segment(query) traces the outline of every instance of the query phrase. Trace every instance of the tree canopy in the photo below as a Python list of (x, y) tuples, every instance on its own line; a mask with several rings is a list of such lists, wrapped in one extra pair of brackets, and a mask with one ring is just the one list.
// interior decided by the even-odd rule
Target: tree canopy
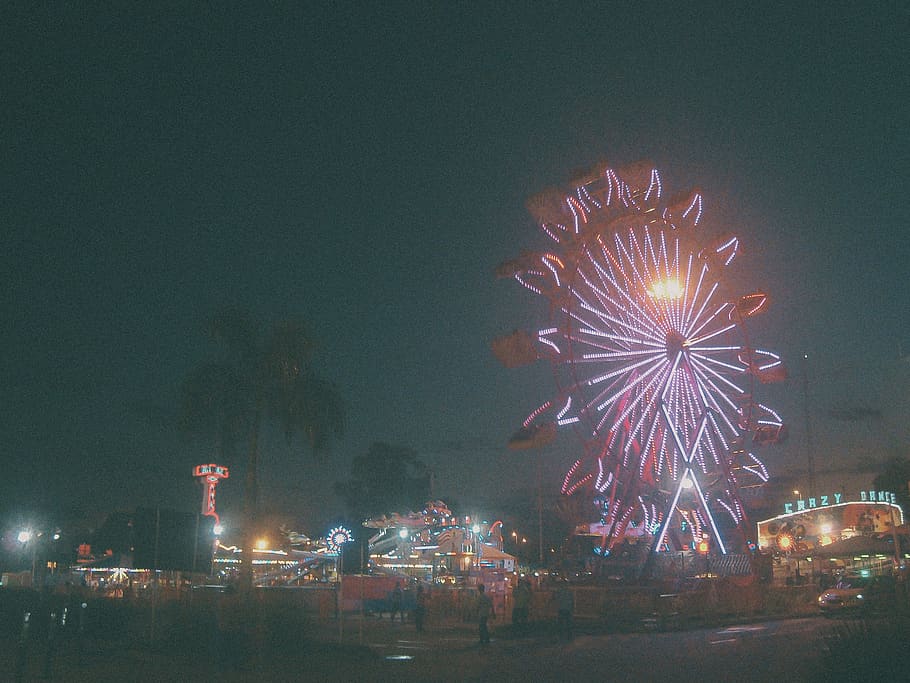
[(430, 496), (430, 478), (425, 464), (419, 460), (416, 451), (408, 447), (380, 442), (374, 442), (366, 453), (356, 456), (352, 462), (350, 478), (346, 481), (335, 483), (334, 490), (343, 500), (351, 516), (359, 520), (393, 512), (419, 511)]
[[(280, 430), (289, 442), (297, 435), (303, 435), (312, 454), (321, 455), (345, 430), (344, 402), (335, 386), (318, 375), (312, 363), (316, 345), (305, 324), (300, 319), (285, 319), (264, 330), (246, 311), (226, 308), (215, 315), (208, 326), (209, 337), (217, 343), (218, 349), (213, 359), (190, 372), (183, 383), (181, 395), (181, 428), (186, 435), (203, 439), (212, 448), (212, 457), (232, 466), (235, 458), (245, 458), (243, 505), (244, 547), (251, 547), (257, 513), (258, 464), (262, 432), (269, 428)], [(250, 554), (244, 554), (244, 579), (250, 579)]]
[(905, 520), (910, 513), (910, 491), (908, 487), (910, 483), (910, 459), (899, 456), (893, 456), (884, 462), (879, 474), (875, 477), (873, 484), (877, 490), (889, 491), (895, 493), (897, 500), (904, 512)]

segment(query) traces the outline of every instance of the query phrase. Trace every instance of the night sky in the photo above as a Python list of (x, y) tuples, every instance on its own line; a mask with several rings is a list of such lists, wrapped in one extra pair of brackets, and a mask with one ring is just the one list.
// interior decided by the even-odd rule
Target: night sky
[[(654, 161), (671, 193), (700, 186), (713, 221), (729, 224), (746, 250), (733, 275), (746, 291), (766, 289), (774, 305), (753, 327), (759, 343), (783, 354), (791, 380), (768, 388), (763, 398), (790, 424), (790, 440), (762, 456), (787, 487), (805, 487), (808, 423), (819, 486), (849, 487), (871, 481), (870, 463), (909, 451), (910, 349), (908, 216), (910, 67), (906, 49), (910, 15), (902, 2), (829, 4), (819, 11), (760, 3), (723, 11), (647, 4), (487, 3), (292, 3), (243, 11), (232, 5), (159, 5), (6, 4), (0, 12), (0, 306), (0, 459), (0, 509), (7, 517), (39, 511), (73, 517), (155, 504), (195, 510), (200, 494), (189, 470), (214, 456), (182, 441), (175, 430), (179, 384), (187, 372), (214, 352), (203, 331), (206, 320), (225, 304), (246, 307), (266, 323), (299, 313), (309, 321), (320, 344), (317, 367), (342, 390), (349, 412), (348, 432), (321, 464), (299, 444), (269, 438), (263, 452), (263, 505), (306, 533), (319, 534), (343, 511), (330, 489), (374, 440), (408, 445), (436, 472), (435, 493), (470, 510), (495, 508), (508, 492), (533, 488), (535, 455), (506, 450), (505, 443), (529, 411), (552, 394), (552, 374), (546, 366), (506, 370), (490, 354), (492, 337), (544, 321), (544, 302), (512, 281), (494, 279), (496, 264), (546, 244), (524, 207), (527, 197), (602, 159), (620, 167), (643, 158)], [(551, 493), (581, 443), (569, 430), (543, 455)], [(236, 475), (219, 489), (219, 507), (237, 510), (243, 463), (225, 462)]]

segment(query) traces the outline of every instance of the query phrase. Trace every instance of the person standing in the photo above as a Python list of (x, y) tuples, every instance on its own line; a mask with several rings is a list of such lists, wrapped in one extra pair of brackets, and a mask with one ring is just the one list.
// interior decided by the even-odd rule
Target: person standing
[(488, 620), (495, 616), (492, 600), (485, 592), (485, 586), (482, 584), (478, 584), (478, 598), (477, 602), (478, 616), (479, 640), (481, 646), (486, 646), (490, 641), (490, 637), (488, 627)]
[(574, 637), (573, 628), (573, 615), (575, 604), (575, 598), (567, 580), (563, 579), (559, 585), (556, 594), (556, 598), (558, 614), (558, 629), (560, 634), (567, 642), (572, 641)]
[(422, 584), (418, 584), (416, 592), (414, 614), (415, 628), (418, 633), (422, 633), (423, 629), (428, 597)]
[(398, 581), (393, 589), (391, 597), (391, 620), (394, 624), (396, 613), (400, 615), (401, 622), (404, 623), (403, 598), (403, 593), (400, 580)]
[(512, 621), (515, 628), (520, 631), (524, 631), (527, 627), (531, 593), (530, 588), (526, 580), (519, 579), (517, 584), (513, 592), (513, 602)]

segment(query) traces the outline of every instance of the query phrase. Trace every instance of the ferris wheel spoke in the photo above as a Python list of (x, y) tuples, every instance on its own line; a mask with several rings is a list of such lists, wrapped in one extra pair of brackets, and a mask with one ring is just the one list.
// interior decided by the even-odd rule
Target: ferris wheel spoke
[[(656, 354), (665, 354), (665, 350), (657, 341), (638, 339), (618, 334), (609, 333), (605, 331), (588, 328), (578, 329), (578, 335), (572, 335), (567, 337), (568, 340), (581, 344), (585, 344), (591, 346), (595, 346), (597, 341), (602, 340), (607, 340), (628, 347), (625, 351), (629, 353), (634, 353), (633, 348), (639, 349), (645, 353)], [(600, 348), (610, 348), (609, 346), (605, 346), (601, 343)]]
[[(691, 325), (693, 322), (693, 315), (694, 309), (698, 302), (705, 277), (708, 271), (706, 264), (702, 264), (697, 282), (692, 296), (687, 298), (688, 306), (685, 308), (682, 328), (687, 336)], [(692, 259), (690, 254), (690, 268), (692, 263)], [(687, 273), (687, 282), (690, 276)]]
[[(724, 436), (723, 431), (717, 423), (713, 413), (709, 418), (712, 425), (713, 432), (721, 443), (723, 451), (728, 452), (730, 449), (730, 445), (728, 441)], [(727, 419), (725, 414), (719, 413), (724, 419), (730, 431), (731, 436), (734, 437), (739, 433), (736, 429)]]
[[(654, 364), (650, 358), (645, 360), (630, 364), (610, 372), (599, 375), (587, 380), (587, 384), (592, 386), (621, 375), (629, 374), (632, 370), (649, 365)], [(633, 386), (637, 384), (641, 381), (641, 376), (633, 381)], [(597, 409), (602, 410), (601, 405)]]
[[(738, 415), (739, 407), (727, 398), (726, 394), (717, 390), (706, 392), (709, 398), (712, 407), (723, 422), (727, 427), (730, 434), (735, 435), (739, 433), (739, 428), (730, 420), (730, 415)], [(727, 407), (726, 411), (718, 399), (723, 400)], [(710, 385), (715, 389), (717, 388)]]
[[(649, 330), (647, 326), (637, 324), (633, 321), (624, 321), (618, 318), (605, 315), (603, 311), (598, 309), (587, 301), (578, 290), (573, 290), (573, 295), (580, 303), (581, 308), (596, 319), (599, 324), (611, 323), (626, 330), (634, 336), (628, 337), (629, 343), (642, 343), (642, 336), (643, 332), (650, 340), (652, 344), (657, 345), (663, 341), (663, 337), (658, 334), (659, 331)], [(573, 312), (572, 317), (582, 324), (593, 330), (598, 330), (600, 325)]]
[(635, 411), (641, 409), (639, 418), (634, 426), (629, 433), (629, 438), (633, 438), (637, 435), (642, 423), (655, 412), (651, 402), (650, 395), (655, 386), (663, 383), (666, 378), (666, 372), (657, 373), (643, 390), (639, 394), (634, 401), (629, 404), (619, 415), (615, 420), (612, 428), (616, 429)]
[[(652, 282), (655, 278), (651, 274), (647, 257), (638, 242), (633, 231), (629, 231), (629, 247), (638, 257), (637, 261), (635, 260), (630, 261), (632, 265), (633, 272), (638, 280), (639, 285), (647, 289), (648, 283)], [(647, 238), (648, 232), (647, 226), (644, 230), (645, 239)], [(641, 264), (640, 271), (637, 263)]]
[[(726, 393), (722, 391), (707, 377), (700, 375), (699, 382), (702, 386), (701, 392), (710, 408), (718, 415), (728, 427), (731, 434), (738, 434), (738, 429), (730, 420), (728, 413), (733, 414), (738, 414), (739, 406), (728, 398)], [(726, 406), (726, 411), (723, 405), (719, 403), (718, 398), (722, 400)]]
[[(701, 337), (694, 338), (690, 338), (688, 343), (691, 348), (701, 348), (695, 345), (697, 345), (730, 331), (737, 326), (734, 324), (730, 324)], [(705, 347), (705, 349), (710, 349), (713, 347)], [(724, 349), (728, 347), (720, 347)]]
[(607, 297), (616, 310), (623, 310), (627, 316), (634, 317), (633, 331), (649, 334), (656, 339), (662, 339), (662, 331), (645, 309), (641, 306), (637, 300), (630, 295), (626, 288), (620, 287), (617, 281), (612, 277), (596, 262), (592, 262), (599, 275), (606, 280), (621, 297), (622, 302), (614, 301), (611, 297)]
[[(650, 417), (649, 424), (649, 430), (647, 435), (642, 444), (643, 451), (654, 451), (659, 462), (663, 460), (661, 445), (658, 441), (658, 435), (660, 422), (651, 415), (643, 413), (639, 422), (636, 426), (636, 429), (640, 429), (643, 424), (646, 417)], [(628, 456), (628, 449), (627, 447), (625, 455)]]
[(651, 362), (658, 361), (664, 352), (659, 352), (655, 353), (652, 349), (637, 351), (619, 351), (583, 354), (578, 362), (584, 363), (611, 360), (627, 360), (644, 356)]
[[(683, 295), (679, 304), (678, 325), (677, 329), (682, 330), (686, 330), (688, 326), (688, 316), (686, 303), (690, 301), (690, 296), (689, 296), (693, 263), (694, 255), (690, 253), (688, 256), (683, 287)], [(678, 254), (680, 241), (676, 240), (677, 260), (678, 264), (679, 258)], [(697, 297), (698, 288), (697, 287), (692, 299)]]
[[(612, 284), (614, 288), (626, 302), (629, 305), (636, 311), (642, 323), (647, 323), (652, 324), (652, 318), (639, 302), (639, 298), (632, 295), (636, 288), (636, 279), (637, 277), (637, 286), (644, 292), (647, 288), (647, 283), (642, 282), (635, 269), (634, 264), (630, 264), (635, 278), (631, 277), (621, 268), (621, 264), (614, 259), (604, 247), (602, 250), (609, 262), (616, 263), (623, 274), (623, 278), (630, 286), (622, 287), (616, 279), (612, 277), (599, 265), (597, 261), (592, 261), (596, 270)], [(654, 328), (660, 329), (655, 323)], [(615, 236), (618, 241), (618, 234)], [(621, 241), (617, 242), (622, 246)]]
[[(612, 395), (607, 399), (597, 405), (596, 408), (598, 412), (602, 411), (621, 397), (624, 393), (629, 392), (634, 389), (644, 381), (651, 374), (658, 371), (663, 366), (659, 365), (652, 365), (650, 368), (633, 379), (628, 384), (624, 384), (622, 389)], [(637, 368), (645, 364), (640, 363), (635, 365)]]
[(700, 362), (696, 359), (692, 359), (692, 365), (700, 368), (705, 373), (715, 378), (727, 386), (737, 394), (743, 394), (746, 392), (733, 382), (706, 364)]
[[(736, 365), (722, 361), (702, 353), (696, 353), (694, 349), (690, 349), (692, 357), (696, 358), (700, 361), (704, 363), (725, 368), (739, 375), (746, 373), (746, 368), (741, 365)], [(716, 350), (733, 351), (739, 351), (744, 347), (738, 346), (734, 347), (727, 347)]]
[(690, 339), (696, 335), (716, 318), (729, 305), (724, 303), (705, 318), (705, 312), (720, 284), (715, 282), (710, 288), (699, 308), (698, 313), (691, 318), (687, 326), (685, 336)]

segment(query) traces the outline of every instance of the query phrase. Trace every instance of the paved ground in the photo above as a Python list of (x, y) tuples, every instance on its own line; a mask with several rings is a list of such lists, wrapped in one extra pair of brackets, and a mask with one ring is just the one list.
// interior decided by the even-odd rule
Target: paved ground
[[(126, 644), (118, 640), (86, 639), (81, 648), (72, 640), (59, 639), (49, 658), (47, 644), (42, 640), (32, 642), (22, 651), (14, 641), (0, 648), (0, 681), (139, 681), (146, 683), (161, 681), (298, 681), (397, 680), (403, 675), (411, 680), (451, 680), (451, 658), (483, 656), (473, 625), (456, 622), (429, 625), (423, 634), (417, 634), (414, 625), (354, 615), (345, 617), (343, 624), (333, 620), (319, 622), (308, 630), (308, 637), (295, 644), (292, 637), (287, 639), (291, 644), (278, 652), (264, 643), (256, 644), (255, 634), (244, 661), (230, 662), (212, 657), (215, 639), (198, 643), (198, 657), (176, 654), (165, 646), (152, 647), (145, 643)], [(415, 673), (414, 664), (419, 664), (420, 674)]]
[[(155, 683), (162, 681), (290, 682), (295, 681), (419, 681), (570, 681), (593, 677), (607, 681), (644, 680), (765, 682), (770, 674), (777, 680), (808, 680), (821, 662), (821, 635), (832, 626), (830, 621), (817, 617), (738, 625), (724, 625), (673, 632), (606, 633), (586, 628), (582, 622), (572, 643), (559, 638), (552, 623), (536, 624), (527, 632), (516, 634), (510, 624), (492, 623), (492, 644), (480, 647), (474, 625), (458, 621), (430, 622), (423, 633), (417, 634), (413, 624), (350, 615), (341, 622), (326, 620), (310, 625), (306, 638), (286, 634), (283, 648), (276, 649), (274, 641), (254, 641), (245, 661), (234, 663), (212, 659), (213, 641), (204, 639), (179, 648), (151, 647), (139, 642), (129, 646), (115, 640), (86, 642), (81, 658), (74, 642), (61, 641), (53, 660), (47, 660), (45, 643), (33, 643), (20, 681), (104, 681)], [(16, 646), (0, 648), (0, 681), (16, 681)], [(881, 680), (872, 675), (877, 667), (862, 663), (863, 680)], [(860, 680), (856, 677), (840, 679), (828, 673), (823, 680)], [(189, 654), (198, 645), (198, 657)]]

